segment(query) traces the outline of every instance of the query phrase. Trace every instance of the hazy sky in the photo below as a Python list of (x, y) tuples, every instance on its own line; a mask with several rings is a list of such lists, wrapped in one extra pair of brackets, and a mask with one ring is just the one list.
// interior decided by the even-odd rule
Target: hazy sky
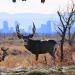
[[(32, 25), (33, 22), (33, 20), (37, 28), (38, 26), (38, 29), (41, 25), (42, 24), (46, 24), (49, 19), (50, 21), (53, 20), (54, 17), (57, 17), (55, 16), (53, 16), (48, 14), (58, 14), (55, 12), (58, 12), (56, 11), (60, 9), (58, 8), (63, 9), (72, 1), (70, 0), (45, 0), (45, 1), (44, 5), (42, 2), (41, 4), (41, 0), (28, 0), (25, 2), (26, 1), (22, 2), (21, 0), (15, 0), (18, 2), (14, 3), (11, 1), (13, 0), (0, 0), (0, 28), (2, 28), (4, 19), (6, 22), (7, 20), (10, 27), (14, 27), (15, 20), (16, 21), (18, 21), (21, 25), (20, 26), (24, 28), (28, 29), (28, 27)], [(43, 14), (43, 16), (37, 15), (34, 16), (32, 15), (31, 16), (27, 15), (25, 13), (27, 13), (31, 14), (31, 13), (38, 14)], [(24, 14), (26, 15), (24, 16), (23, 14), (23, 16), (16, 14), (19, 13), (19, 14), (24, 13)], [(10, 13), (8, 15), (6, 14), (2, 14), (5, 13)], [(50, 15), (49, 16), (45, 16), (48, 15)], [(75, 1), (75, 0), (72, 0), (74, 1)], [(56, 18), (55, 20), (57, 20)], [(13, 15), (14, 14), (16, 15)]]
[(29, 13), (27, 12), (31, 13), (29, 12), (34, 13), (47, 13), (45, 14), (50, 13), (54, 13), (60, 8), (66, 7), (64, 6), (67, 5), (69, 1), (72, 1), (70, 0), (45, 0), (45, 3), (43, 4), (42, 5), (41, 0), (28, 0), (25, 2), (20, 1), (22, 0), (15, 0), (18, 2), (14, 3), (11, 1), (13, 0), (0, 0), (0, 12), (4, 12), (13, 13), (25, 13), (23, 12)]

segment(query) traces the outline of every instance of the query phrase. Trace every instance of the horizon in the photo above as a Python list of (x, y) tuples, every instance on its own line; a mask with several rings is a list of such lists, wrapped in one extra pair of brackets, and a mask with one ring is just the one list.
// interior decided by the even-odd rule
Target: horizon
[[(40, 28), (36, 28), (36, 33), (45, 33), (49, 34), (53, 33), (51, 22), (49, 19), (45, 24), (41, 24)], [(17, 25), (13, 25), (15, 26), (15, 30), (13, 27), (9, 27), (9, 25), (8, 21), (3, 21), (3, 22), (2, 26), (4, 27), (0, 28), (0, 32), (5, 33), (10, 33), (15, 32), (16, 26)], [(23, 27), (25, 28), (20, 28), (21, 32), (32, 33), (32, 26), (28, 26), (28, 31), (24, 30), (27, 28)], [(47, 31), (45, 31), (46, 28)]]
[(33, 24), (33, 21), (37, 29), (39, 29), (43, 23), (44, 24), (46, 25), (47, 21), (51, 21), (52, 31), (55, 32), (55, 25), (54, 27), (55, 22), (59, 22), (57, 21), (59, 20), (56, 12), (59, 8), (59, 6), (62, 10), (62, 6), (64, 10), (66, 5), (71, 3), (71, 1), (69, 0), (70, 1), (66, 0), (62, 0), (62, 2), (59, 0), (55, 0), (57, 1), (53, 0), (52, 1), (50, 0), (46, 0), (44, 4), (42, 4), (41, 5), (40, 0), (36, 1), (38, 0), (34, 1), (36, 0), (30, 0), (32, 1), (28, 0), (25, 2), (20, 1), (22, 0), (17, 0), (16, 3), (13, 3), (12, 0), (2, 0), (0, 3), (0, 29), (3, 28), (3, 22), (6, 21), (8, 22), (8, 26), (11, 28), (12, 26), (15, 31), (15, 28), (16, 24), (19, 24), (21, 29), (23, 29), (27, 32), (30, 26), (31, 28)]
[[(24, 29), (24, 27), (27, 32), (30, 25), (32, 28), (33, 24), (34, 21), (34, 23), (36, 27), (36, 28), (40, 28), (41, 26), (41, 24), (45, 24), (48, 22), (46, 21), (51, 21), (52, 26), (52, 31), (54, 29), (53, 26), (54, 27), (52, 23), (56, 20), (57, 16), (56, 14), (29, 14), (31, 13), (23, 14), (10, 14), (4, 13), (0, 13), (0, 30), (3, 26), (3, 22), (6, 21), (8, 22), (8, 26), (11, 27), (13, 27), (15, 30), (15, 25), (18, 24), (19, 24), (21, 29)], [(41, 18), (41, 16), (42, 16), (42, 17)]]

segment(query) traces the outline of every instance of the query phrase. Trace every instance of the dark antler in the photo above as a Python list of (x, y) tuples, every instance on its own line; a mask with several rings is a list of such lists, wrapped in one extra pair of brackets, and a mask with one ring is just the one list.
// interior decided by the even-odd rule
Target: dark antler
[(36, 29), (34, 22), (33, 23), (32, 34), (31, 34), (27, 37), (32, 38), (34, 36)]
[(20, 32), (19, 27), (19, 25), (17, 23), (16, 29), (17, 35), (20, 40), (23, 36)]
[(36, 28), (34, 22), (33, 23), (33, 27), (32, 32), (33, 30), (33, 36), (35, 34)]
[(35, 25), (33, 21), (33, 25), (32, 32), (34, 33), (27, 35), (29, 36), (24, 36), (24, 35), (20, 33), (19, 26), (18, 24), (16, 27), (16, 32), (19, 39), (23, 38), (24, 39), (32, 38), (34, 36), (36, 28), (35, 29)]

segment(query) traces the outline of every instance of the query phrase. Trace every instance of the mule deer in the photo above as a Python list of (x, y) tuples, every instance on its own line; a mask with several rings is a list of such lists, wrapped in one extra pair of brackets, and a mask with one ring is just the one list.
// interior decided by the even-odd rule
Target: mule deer
[(33, 30), (32, 28), (33, 33), (28, 35), (29, 36), (24, 36), (24, 35), (20, 33), (19, 26), (18, 24), (16, 27), (16, 29), (17, 35), (19, 39), (23, 39), (25, 43), (26, 41), (26, 44), (24, 45), (26, 48), (27, 49), (32, 53), (36, 55), (36, 60), (38, 60), (38, 55), (40, 54), (49, 53), (55, 60), (55, 54), (54, 56), (55, 52), (55, 49), (54, 48), (56, 44), (56, 41), (55, 40), (51, 40), (45, 41), (47, 40), (42, 41), (40, 40), (36, 40), (30, 39), (34, 36), (36, 28), (35, 27), (34, 22), (33, 25)]

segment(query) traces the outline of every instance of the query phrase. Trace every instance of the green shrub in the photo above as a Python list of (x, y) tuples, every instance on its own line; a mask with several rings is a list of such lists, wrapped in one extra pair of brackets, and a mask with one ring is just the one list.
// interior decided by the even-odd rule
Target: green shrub
[(25, 75), (48, 75), (48, 74), (43, 72), (33, 71), (34, 72), (30, 72)]

